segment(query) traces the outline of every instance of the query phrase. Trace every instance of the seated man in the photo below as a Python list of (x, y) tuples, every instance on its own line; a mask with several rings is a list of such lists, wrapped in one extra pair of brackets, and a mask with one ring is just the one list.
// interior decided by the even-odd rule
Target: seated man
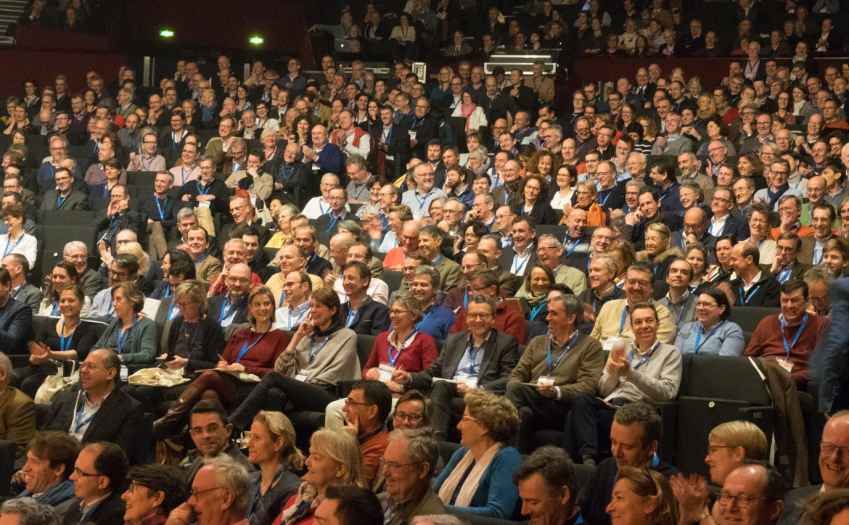
[(472, 273), (478, 270), (485, 269), (490, 265), (485, 255), (479, 251), (466, 251), (460, 260), (460, 264), (463, 277), (457, 287), (447, 294), (443, 302), (443, 306), (453, 311), (459, 307), (464, 306), (468, 299), (468, 280)]
[(760, 265), (760, 252), (757, 246), (750, 242), (741, 242), (734, 246), (729, 255), (729, 264), (734, 270), (737, 279), (731, 280), (727, 286), (722, 286), (727, 295), (730, 288), (729, 298), (735, 306), (756, 306), (779, 307), (780, 286), (775, 278), (770, 273), (761, 271)]
[(26, 446), (35, 433), (35, 406), (31, 398), (16, 388), (10, 386), (10, 381), (13, 377), (13, 369), (11, 361), (4, 353), (0, 352), (0, 439), (17, 443), (17, 457), (23, 456)]
[(13, 299), (20, 303), (27, 305), (33, 310), (33, 314), (36, 315), (40, 307), (45, 294), (39, 289), (26, 281), (30, 268), (29, 262), (24, 255), (17, 253), (11, 253), (0, 259), (0, 266), (9, 272), (11, 280), (11, 289), (10, 294)]
[(574, 436), (574, 444), (583, 463), (594, 466), (600, 458), (607, 455), (609, 445), (607, 439), (599, 440), (600, 436), (607, 436), (616, 410), (627, 403), (638, 402), (660, 403), (671, 401), (677, 394), (682, 378), (682, 353), (674, 346), (657, 342), (658, 314), (652, 303), (639, 303), (630, 310), (630, 323), (636, 339), (628, 350), (623, 343), (613, 346), (598, 385), (598, 397), (589, 393), (578, 393), (573, 397), (570, 417), (571, 432), (567, 430), (567, 436)]
[[(767, 525), (775, 525), (784, 507), (785, 482), (781, 474), (770, 464), (765, 461), (751, 461), (737, 468), (728, 475), (714, 505), (713, 515), (716, 525), (728, 525), (746, 522)], [(745, 509), (738, 504), (739, 500), (749, 502)]]
[(846, 474), (849, 463), (849, 456), (845, 451), (849, 444), (849, 412), (843, 411), (835, 414), (828, 420), (823, 431), (818, 463), (823, 484), (814, 486), (794, 489), (788, 492), (785, 499), (786, 505), (779, 521), (779, 525), (792, 525), (806, 521), (805, 503), (810, 502), (812, 497), (835, 491), (849, 489), (849, 479)]
[[(369, 267), (372, 279), (369, 285), (368, 294), (376, 301), (388, 305), (388, 299), (389, 293), (388, 286), (385, 281), (381, 279), (383, 272), (383, 266), (381, 261), (374, 256), (371, 246), (366, 242), (355, 241), (348, 249), (346, 262), (360, 262)], [(344, 292), (340, 283), (334, 283), (334, 289), (337, 293)]]
[(519, 490), (519, 495), (522, 501), (522, 515), (529, 516), (534, 523), (573, 525), (582, 523), (581, 509), (576, 505), (578, 494), (578, 484), (575, 472), (568, 454), (560, 448), (552, 446), (544, 446), (534, 451), (514, 474), (513, 479)]
[(27, 461), (20, 472), (12, 480), (25, 483), (25, 489), (16, 498), (32, 497), (39, 502), (52, 507), (62, 516), (75, 503), (74, 484), (69, 478), (74, 469), (74, 465), (82, 447), (77, 439), (65, 432), (45, 431), (36, 433), (29, 443), (26, 455)]
[(439, 448), (436, 441), (424, 430), (396, 430), (391, 433), (384, 453), (383, 474), (386, 480), (386, 491), (378, 495), (384, 514), (384, 524), (389, 525), (400, 525), (412, 522), (414, 517), (435, 514), (447, 514), (445, 506), (431, 488), (431, 483), (439, 457)]
[(196, 448), (192, 451), (181, 461), (180, 465), (186, 472), (188, 483), (192, 481), (206, 461), (221, 456), (228, 456), (246, 468), (249, 472), (253, 472), (254, 468), (240, 450), (239, 444), (231, 440), (233, 426), (228, 419), (226, 411), (218, 401), (205, 399), (198, 402), (192, 409), (190, 415), (189, 432)]
[(395, 381), (410, 388), (425, 391), (430, 390), (432, 416), (431, 425), (439, 439), (446, 439), (448, 432), (461, 418), (465, 409), (464, 394), (473, 388), (481, 388), (503, 395), (505, 391), (508, 377), (518, 361), (518, 342), (510, 335), (493, 328), (496, 311), (495, 302), (487, 295), (470, 296), (466, 310), (470, 325), (467, 331), (452, 334), (446, 341), (439, 356), (426, 371), (411, 373), (397, 369)]
[[(107, 525), (119, 525), (124, 523), (125, 504), (121, 493), (129, 467), (127, 458), (123, 450), (127, 450), (113, 443), (105, 442), (94, 442), (85, 446), (78, 455), (71, 478), (74, 483), (75, 495), (79, 501), (79, 505), (71, 505), (64, 517), (64, 523), (93, 523)], [(98, 481), (92, 484), (92, 479)]]
[[(278, 307), (275, 314), (274, 328), (285, 330), (296, 330), (298, 325), (303, 321), (308, 318), (311, 307), (310, 297), (312, 292), (312, 283), (307, 273), (302, 270), (297, 270), (280, 275), (284, 279), (282, 284), (283, 290)], [(282, 305), (285, 300), (286, 306)]]
[(800, 237), (805, 237), (813, 235), (814, 231), (812, 227), (805, 225), (801, 222), (802, 200), (798, 197), (794, 195), (782, 195), (778, 201), (778, 212), (780, 220), (780, 226), (772, 228), (771, 233), (772, 239), (777, 239), (782, 233), (789, 232), (794, 232)]
[[(478, 295), (488, 295), (496, 303), (496, 314), (493, 327), (507, 333), (516, 338), (519, 344), (525, 344), (527, 333), (525, 320), (519, 308), (508, 308), (499, 293), (499, 277), (493, 270), (480, 270), (471, 275), (469, 283), (469, 298)], [(463, 332), (469, 329), (466, 308), (459, 308), (451, 333)]]
[(196, 269), (196, 279), (206, 288), (210, 286), (212, 282), (222, 271), (222, 265), (219, 259), (209, 253), (209, 246), (207, 230), (200, 226), (196, 225), (188, 230), (186, 237), (186, 241), (187, 251), (194, 261)]
[(599, 311), (591, 335), (605, 346), (609, 350), (608, 339), (619, 337), (634, 339), (634, 334), (631, 328), (628, 313), (636, 304), (647, 302), (651, 302), (657, 310), (659, 322), (658, 340), (667, 344), (673, 344), (676, 334), (675, 326), (668, 309), (661, 302), (652, 299), (652, 295), (654, 280), (654, 272), (647, 264), (638, 262), (633, 264), (627, 271), (624, 285), (626, 298), (608, 301)]
[[(327, 214), (330, 210), (329, 198), (331, 190), (337, 188), (341, 187), (340, 181), (338, 176), (332, 173), (325, 173), (321, 178), (319, 188), (322, 195), (312, 198), (303, 209), (303, 214), (310, 219), (317, 219), (321, 216)], [(346, 211), (350, 212), (349, 206), (346, 203)]]
[(112, 261), (109, 268), (109, 286), (96, 294), (93, 300), (90, 315), (91, 318), (106, 320), (115, 315), (115, 311), (112, 300), (112, 287), (121, 282), (136, 282), (138, 278), (139, 265), (136, 259), (132, 254), (118, 254)]
[(250, 488), (252, 484), (249, 470), (242, 464), (227, 456), (217, 456), (204, 461), (191, 483), (191, 492), (193, 496), (172, 511), (169, 515), (167, 523), (178, 525), (194, 523), (201, 525), (212, 523), (224, 525), (244, 525), (249, 522), (245, 517), (248, 511), (248, 505), (251, 499)]
[(338, 232), (339, 222), (347, 220), (359, 223), (360, 219), (355, 215), (347, 210), (348, 194), (346, 189), (342, 188), (332, 188), (328, 195), (329, 208), (327, 212), (318, 217), (315, 222), (315, 230), (324, 232), (329, 235), (333, 235)]
[(341, 305), (340, 318), (345, 320), (344, 326), (359, 334), (371, 335), (375, 336), (389, 329), (390, 324), (388, 306), (373, 300), (367, 295), (368, 287), (371, 277), (368, 267), (360, 262), (350, 262), (341, 267), (343, 286), (348, 300)]
[(410, 292), (419, 304), (424, 315), (423, 319), (416, 325), (416, 330), (429, 335), (435, 339), (445, 340), (454, 324), (456, 316), (453, 311), (437, 303), (437, 295), (439, 291), (440, 276), (436, 269), (428, 265), (416, 267), (413, 273), (413, 279), (410, 285)]
[(583, 320), (583, 305), (576, 296), (555, 296), (549, 301), (547, 319), (550, 331), (549, 335), (541, 335), (531, 340), (508, 379), (506, 396), (518, 407), (522, 420), (517, 449), (521, 452), (526, 450), (531, 430), (538, 427), (535, 423), (544, 420), (547, 427), (562, 427), (565, 422), (571, 400), (579, 392), (595, 394), (603, 366), (602, 348), (598, 341), (578, 333), (577, 328)]
[(610, 301), (625, 298), (625, 293), (617, 286), (615, 281), (618, 273), (618, 264), (614, 258), (606, 254), (594, 255), (590, 261), (588, 276), (589, 287), (578, 296), (584, 304), (585, 316), (585, 322), (594, 323), (599, 312), (604, 305)]
[(55, 189), (51, 189), (47, 191), (39, 209), (47, 211), (59, 210), (66, 211), (85, 211), (89, 210), (89, 205), (87, 196), (81, 191), (77, 191), (73, 185), (73, 174), (66, 168), (57, 168), (55, 175)]
[(765, 317), (758, 325), (743, 355), (754, 357), (764, 357), (773, 359), (793, 377), (800, 391), (804, 391), (808, 379), (809, 361), (816, 345), (830, 323), (826, 317), (810, 314), (806, 310), (808, 299), (808, 284), (802, 280), (794, 280), (781, 285), (780, 297), (781, 313)]
[(119, 374), (121, 363), (117, 354), (111, 350), (102, 348), (91, 351), (80, 366), (80, 380), (81, 390), (74, 392), (60, 392), (52, 401), (43, 430), (54, 430), (67, 432), (76, 438), (84, 445), (104, 441), (117, 444), (131, 455), (131, 462), (141, 461), (148, 453), (138, 447), (139, 437), (146, 434), (142, 428), (142, 410), (139, 402), (126, 395), (117, 388), (116, 382), (120, 380)]
[(316, 229), (310, 225), (305, 225), (293, 228), (293, 238), (294, 244), (300, 247), (303, 251), (306, 262), (305, 270), (309, 273), (323, 278), (326, 272), (332, 272), (332, 264), (326, 259), (320, 256), (316, 252), (316, 248), (318, 244), (318, 240), (316, 234)]
[[(539, 263), (543, 264), (550, 268), (555, 277), (555, 283), (567, 286), (575, 295), (579, 295), (586, 289), (587, 279), (584, 273), (564, 262), (563, 256), (564, 256), (563, 244), (553, 235), (549, 234), (544, 234), (537, 237), (536, 252)], [(516, 297), (524, 297), (526, 292), (524, 283), (515, 294)]]
[[(238, 264), (248, 264), (247, 245), (241, 238), (232, 238), (225, 243), (222, 255), (223, 263), (223, 269), (215, 278), (212, 282), (208, 290), (208, 296), (213, 297), (227, 293), (228, 291), (226, 280), (232, 267)], [(251, 286), (262, 284), (262, 280), (256, 272), (251, 272)], [(256, 241), (255, 236), (251, 241)]]
[(441, 250), (443, 239), (441, 230), (438, 227), (431, 225), (420, 227), (419, 234), (418, 252), (430, 260), (432, 266), (436, 269), (440, 276), (441, 290), (447, 292), (459, 285), (462, 277), (462, 272), (460, 266), (455, 262), (444, 256)]
[[(280, 247), (277, 256), (277, 261), (280, 271), (272, 275), (267, 279), (266, 284), (275, 296), (277, 307), (284, 306), (286, 302), (284, 295), (284, 284), (286, 276), (293, 271), (305, 271), (306, 260), (303, 250), (295, 244), (291, 244)], [(313, 292), (324, 287), (322, 279), (312, 274), (307, 273), (311, 283)]]
[(798, 257), (799, 253), (802, 248), (802, 239), (792, 232), (787, 232), (781, 234), (776, 241), (775, 255), (771, 269), (771, 272), (777, 281), (782, 284), (791, 280), (800, 279), (811, 268), (811, 264), (804, 264), (799, 261)]
[(33, 324), (33, 311), (27, 304), (16, 301), (12, 296), (12, 282), (10, 274), (7, 270), (0, 268), (0, 348), (9, 355), (28, 355), (27, 342), (32, 340), (33, 336), (32, 328)]
[(229, 212), (234, 222), (223, 227), (222, 226), (221, 239), (228, 239), (236, 237), (233, 232), (241, 225), (254, 227), (259, 237), (259, 242), (264, 247), (270, 239), (271, 235), (265, 227), (256, 219), (254, 206), (251, 204), (251, 200), (247, 196), (238, 195), (230, 199), (229, 206)]
[(224, 328), (234, 325), (242, 324), (247, 322), (248, 306), (248, 295), (251, 288), (251, 274), (250, 269), (245, 263), (238, 263), (229, 269), (225, 282), (227, 293), (210, 298), (207, 305), (207, 313)]
[(388, 251), (384, 259), (384, 269), (390, 271), (402, 271), (406, 260), (412, 253), (418, 253), (420, 239), (419, 234), (422, 224), (416, 220), (409, 220), (404, 223), (401, 230), (398, 246)]
[[(355, 435), (359, 443), (363, 458), (366, 486), (371, 487), (380, 473), (381, 460), (389, 440), (389, 435), (385, 423), (392, 409), (393, 400), (390, 390), (383, 382), (374, 380), (364, 380), (356, 382), (346, 399), (341, 401), (343, 406), (342, 410), (347, 424), (346, 429)], [(333, 402), (327, 409), (328, 416), (337, 409)]]
[(585, 522), (592, 525), (610, 524), (606, 509), (611, 500), (613, 488), (616, 482), (618, 469), (622, 467), (645, 468), (658, 471), (666, 477), (679, 473), (678, 469), (661, 461), (657, 455), (657, 451), (662, 429), (662, 421), (655, 408), (644, 403), (631, 403), (623, 406), (615, 413), (610, 432), (612, 457), (603, 460), (592, 473), (588, 482), (581, 489), (577, 500)]
[(370, 490), (353, 486), (331, 485), (326, 491), (325, 496), (315, 510), (315, 523), (341, 525), (383, 525), (383, 510), (375, 494)]

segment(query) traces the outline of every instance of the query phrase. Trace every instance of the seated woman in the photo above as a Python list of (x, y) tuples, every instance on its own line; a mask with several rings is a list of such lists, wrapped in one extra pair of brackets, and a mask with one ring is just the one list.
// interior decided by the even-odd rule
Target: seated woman
[(461, 93), (461, 103), (456, 106), (451, 116), (454, 117), (462, 117), (466, 118), (465, 129), (466, 133), (477, 131), (480, 127), (484, 127), (488, 125), (487, 118), (485, 113), (482, 107), (478, 105), (477, 95), (468, 88)]
[(279, 248), (293, 243), (293, 233), (290, 228), (290, 222), (292, 217), (300, 213), (299, 209), (291, 204), (282, 205), (276, 218), (276, 222), (277, 230), (269, 240), (265, 247), (268, 248)]
[(15, 203), (5, 206), (2, 211), (3, 219), (7, 233), (0, 236), (0, 249), (2, 249), (2, 258), (12, 253), (17, 253), (23, 255), (27, 260), (31, 268), (35, 268), (37, 253), (37, 241), (35, 237), (24, 232), (23, 226), (25, 219), (25, 210), (22, 204)]
[(564, 165), (557, 169), (555, 180), (555, 184), (549, 186), (555, 190), (550, 201), (550, 205), (552, 209), (563, 210), (566, 205), (571, 206), (575, 195), (574, 184), (578, 177), (576, 168), (571, 165)]
[[(362, 379), (383, 381), (394, 394), (403, 394), (406, 386), (393, 380), (392, 375), (396, 368), (409, 372), (425, 371), (438, 356), (438, 351), (434, 341), (430, 335), (418, 331), (416, 325), (422, 320), (423, 314), (419, 304), (410, 294), (405, 293), (397, 295), (389, 311), (391, 330), (376, 336), (373, 347), (368, 359), (362, 369)], [(332, 428), (344, 427), (344, 418), (342, 410), (345, 405), (345, 398), (329, 403), (326, 410), (325, 426)], [(393, 396), (393, 404), (397, 398)]]
[(518, 433), (520, 420), (517, 408), (506, 398), (485, 390), (474, 389), (467, 392), (464, 397), (466, 410), (457, 426), (461, 433), (461, 448), (456, 451), (440, 474), (433, 482), (433, 488), (447, 508), (476, 515), (508, 520), (513, 515), (519, 496), (517, 487), (512, 483), (513, 475), (522, 463), (522, 457), (514, 447), (505, 445)]
[(777, 246), (775, 241), (771, 237), (771, 211), (766, 203), (756, 202), (751, 205), (749, 216), (750, 237), (747, 241), (757, 246), (760, 253), (760, 264), (770, 267), (773, 263)]
[(707, 250), (700, 242), (686, 244), (684, 251), (684, 256), (690, 264), (692, 269), (692, 276), (690, 282), (690, 289), (691, 293), (696, 293), (701, 289), (706, 289), (708, 285), (705, 280), (706, 271), (709, 258)]
[(336, 399), (336, 384), (341, 381), (355, 381), (361, 376), (356, 348), (356, 334), (341, 323), (339, 297), (333, 290), (323, 288), (312, 292), (310, 316), (301, 323), (291, 340), (274, 363), (274, 370), (264, 376), (262, 380), (232, 414), (231, 419), (236, 429), (247, 429), (256, 414), (265, 407), (287, 412), (298, 410), (325, 412), (327, 405)]
[[(213, 318), (206, 315), (207, 298), (203, 287), (197, 280), (188, 280), (179, 285), (175, 291), (173, 304), (179, 308), (179, 313), (171, 322), (165, 352), (159, 358), (168, 369), (175, 370), (184, 369), (184, 376), (194, 378), (198, 370), (214, 369), (225, 348), (226, 340), (220, 324)], [(158, 413), (157, 405), (162, 401), (177, 400), (189, 384), (186, 383), (170, 387), (155, 387), (143, 385), (128, 385), (123, 387), (123, 391), (140, 402), (145, 412), (154, 414)]]
[(250, 503), (248, 507), (248, 514), (251, 525), (265, 525), (281, 512), (286, 502), (297, 493), (302, 480), (296, 473), (304, 467), (304, 456), (295, 445), (296, 436), (294, 427), (289, 419), (281, 412), (263, 411), (256, 416), (251, 426), (248, 444), (248, 461), (258, 466), (259, 470), (251, 474), (252, 487)]
[(143, 308), (145, 298), (135, 282), (121, 282), (112, 287), (111, 294), (115, 318), (108, 325), (100, 338), (95, 344), (95, 348), (109, 348), (118, 354), (123, 366), (134, 365), (153, 364), (158, 346), (157, 331), (154, 321), (148, 318), (139, 315)]
[[(153, 292), (146, 296), (151, 299), (164, 300), (172, 298), (175, 291), (172, 286), (169, 278), (171, 268), (176, 263), (182, 262), (189, 264), (194, 268), (194, 262), (189, 254), (183, 250), (173, 249), (166, 253), (163, 258), (160, 267), (163, 274), (163, 280), (156, 282)], [(183, 275), (185, 279), (195, 279), (195, 272), (191, 272), (191, 275)]]
[(165, 416), (154, 422), (153, 433), (159, 440), (179, 434), (188, 421), (191, 408), (203, 398), (214, 398), (219, 400), (223, 406), (231, 410), (239, 404), (240, 399), (254, 389), (255, 382), (242, 382), (234, 374), (240, 372), (264, 377), (273, 371), (274, 363), (281, 351), (290, 340), (288, 333), (273, 328), (275, 317), (274, 296), (267, 287), (261, 285), (253, 287), (248, 298), (248, 319), (250, 327), (239, 330), (232, 335), (214, 370), (206, 370), (186, 388)]
[(669, 483), (663, 475), (656, 471), (643, 468), (621, 467), (618, 472), (612, 494), (612, 498), (606, 509), (612, 523), (619, 525), (636, 525), (640, 524), (663, 525), (677, 525), (679, 521), (678, 505)]
[(271, 525), (311, 525), (314, 521), (314, 511), (323, 498), (326, 490), (332, 485), (352, 486), (366, 488), (362, 455), (357, 439), (345, 430), (324, 428), (315, 432), (310, 439), (309, 455), (305, 461), (306, 473), (302, 476), (303, 482), (299, 487), (296, 494), (287, 501), (282, 511)]
[[(593, 227), (604, 226), (607, 222), (607, 215), (598, 203), (598, 190), (594, 182), (588, 181), (581, 181), (576, 184), (575, 195), (576, 202), (574, 206), (587, 211), (587, 226)], [(564, 214), (560, 222), (561, 225), (565, 225), (568, 217), (567, 211), (564, 207)]]
[(677, 257), (679, 252), (671, 250), (671, 234), (669, 228), (660, 222), (656, 222), (646, 226), (645, 241), (645, 253), (648, 264), (654, 268), (655, 281), (665, 281), (670, 266), (673, 260)]
[(126, 503), (123, 519), (124, 525), (147, 525), (166, 522), (169, 515), (174, 509), (184, 503), (190, 495), (183, 470), (175, 465), (151, 464), (135, 465), (127, 475), (128, 484), (125, 492), (121, 495), (121, 499)]
[(462, 264), (462, 259), (467, 253), (476, 252), (478, 244), (483, 237), (490, 233), (487, 228), (480, 220), (471, 220), (460, 226), (463, 233), (462, 248), (454, 254), (454, 259), (458, 264)]
[(549, 184), (546, 180), (537, 175), (527, 175), (521, 182), (519, 186), (518, 192), (522, 197), (522, 204), (517, 204), (513, 206), (513, 212), (517, 215), (525, 215), (534, 219), (537, 224), (555, 224), (556, 221), (553, 209), (547, 200)]
[(739, 357), (745, 349), (744, 335), (740, 326), (727, 320), (731, 314), (731, 305), (726, 294), (719, 289), (715, 287), (702, 292), (698, 297), (696, 303), (696, 312), (697, 320), (685, 324), (680, 328), (674, 345), (683, 353), (707, 354)]
[(58, 301), (61, 318), (47, 324), (48, 330), (44, 333), (36, 332), (34, 340), (28, 343), (30, 354), (30, 365), (13, 370), (14, 381), (24, 393), (33, 398), (46, 377), (57, 372), (57, 361), (73, 361), (82, 362), (97, 339), (96, 325), (92, 323), (81, 323), (81, 313), (86, 297), (78, 286), (74, 285), (62, 290)]
[(115, 185), (119, 184), (119, 179), (122, 173), (122, 167), (120, 162), (117, 158), (113, 157), (102, 162), (102, 165), (105, 178), (100, 184), (94, 185), (89, 184), (89, 198), (109, 198)]
[(525, 277), (524, 288), (527, 292), (520, 299), (523, 313), (526, 320), (547, 323), (546, 319), (548, 299), (548, 294), (555, 282), (555, 277), (551, 269), (545, 264), (538, 263), (532, 267)]
[(730, 276), (734, 271), (731, 265), (730, 257), (731, 249), (738, 243), (735, 234), (724, 234), (719, 237), (716, 242), (714, 248), (714, 253), (717, 264), (712, 265), (707, 269), (704, 280), (705, 283), (717, 283), (730, 280)]
[[(38, 315), (43, 316), (57, 316), (61, 315), (60, 297), (61, 292), (68, 288), (80, 285), (78, 272), (75, 266), (71, 263), (63, 260), (58, 262), (54, 267), (49, 277), (46, 281), (44, 292), (44, 298), (39, 308)], [(80, 314), (81, 317), (87, 317), (90, 311), (91, 305), (91, 299), (85, 295)]]

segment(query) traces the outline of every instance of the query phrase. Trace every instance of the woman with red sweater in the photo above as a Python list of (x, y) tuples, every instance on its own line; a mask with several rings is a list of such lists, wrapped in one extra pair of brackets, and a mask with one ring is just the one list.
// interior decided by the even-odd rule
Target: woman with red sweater
[(155, 422), (153, 428), (154, 435), (158, 440), (179, 434), (188, 420), (189, 413), (193, 406), (203, 398), (216, 398), (227, 408), (231, 410), (238, 406), (239, 402), (253, 389), (256, 383), (240, 381), (233, 373), (241, 372), (261, 377), (274, 370), (274, 364), (278, 356), (287, 346), (291, 337), (284, 331), (273, 329), (275, 310), (275, 303), (273, 293), (265, 286), (255, 286), (250, 293), (248, 301), (248, 320), (251, 326), (238, 331), (232, 336), (223, 352), (215, 370), (205, 371), (187, 387), (178, 400), (169, 410), (167, 414)]
[[(397, 296), (391, 306), (389, 313), (391, 324), (391, 330), (377, 334), (371, 353), (362, 370), (362, 378), (368, 380), (378, 380), (384, 382), (393, 394), (402, 394), (405, 390), (405, 386), (392, 380), (392, 374), (396, 368), (409, 372), (417, 372), (427, 369), (438, 356), (436, 345), (431, 336), (417, 331), (416, 327), (423, 317), (423, 313), (419, 304), (410, 294), (405, 293)], [(332, 428), (344, 427), (344, 416), (342, 411), (346, 401), (342, 399), (330, 403), (327, 408), (325, 426)], [(397, 398), (393, 396), (393, 408)]]

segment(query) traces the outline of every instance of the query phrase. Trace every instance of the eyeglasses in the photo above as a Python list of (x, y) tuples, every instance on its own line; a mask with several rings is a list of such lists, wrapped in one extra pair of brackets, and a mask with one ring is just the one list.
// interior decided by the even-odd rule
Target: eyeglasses
[(127, 493), (132, 495), (138, 487), (144, 487), (149, 489), (151, 488), (147, 486), (136, 482), (137, 481), (133, 481), (128, 485), (127, 492)]
[(698, 308), (711, 308), (716, 307), (719, 305), (716, 303), (700, 302), (696, 302), (695, 305)]
[(406, 420), (413, 424), (417, 423), (423, 419), (423, 416), (418, 414), (409, 414), (402, 412), (396, 412), (392, 418), (397, 421), (402, 421)]
[(386, 471), (391, 471), (396, 472), (400, 469), (404, 467), (416, 465), (420, 465), (420, 462), (416, 462), (404, 464), (400, 464), (391, 462), (386, 462), (384, 458), (381, 458), (381, 462), (383, 463), (383, 469)]
[(74, 469), (74, 474), (78, 477), (97, 477), (102, 476), (101, 474), (93, 473), (87, 473), (76, 467)]
[(733, 201), (731, 200), (715, 196), (711, 199), (714, 201), (725, 203), (733, 203)]
[(129, 274), (128, 272), (120, 272), (112, 270), (110, 270), (110, 276), (117, 278), (126, 278), (130, 275)]
[(467, 319), (472, 320), (485, 320), (492, 317), (492, 314), (467, 314)]
[(207, 489), (201, 490), (196, 490), (192, 489), (190, 492), (190, 497), (195, 497), (193, 498), (199, 499), (202, 494), (223, 488), (223, 487), (218, 486)]
[(407, 310), (392, 309), (388, 311), (390, 315), (401, 315), (411, 313)]
[(348, 406), (372, 406), (375, 404), (363, 402), (356, 402), (349, 398), (345, 398), (345, 405)]
[(841, 447), (831, 443), (825, 442), (821, 442), (820, 447), (820, 452), (828, 456), (833, 455), (836, 451), (840, 455), (845, 456), (849, 456), (849, 447), (845, 446)]
[(753, 501), (764, 499), (768, 498), (765, 496), (757, 497), (753, 497), (742, 495), (733, 496), (726, 492), (720, 492), (718, 496), (718, 501), (720, 505), (727, 506), (732, 500), (736, 501), (738, 507), (742, 509), (748, 508)]

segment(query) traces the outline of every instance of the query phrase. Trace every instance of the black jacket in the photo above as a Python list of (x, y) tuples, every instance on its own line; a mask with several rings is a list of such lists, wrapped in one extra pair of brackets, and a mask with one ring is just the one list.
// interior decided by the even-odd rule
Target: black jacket
[[(134, 464), (144, 460), (147, 453), (138, 446), (139, 437), (147, 432), (143, 429), (142, 410), (140, 403), (126, 394), (116, 387), (104, 400), (85, 432), (82, 441), (83, 445), (104, 441), (114, 443), (127, 452), (130, 463)], [(47, 416), (44, 430), (54, 430), (68, 433), (74, 423), (75, 411), (83, 402), (82, 391), (73, 391), (59, 393), (52, 402)]]
[(330, 262), (325, 259), (320, 257), (316, 254), (313, 254), (308, 260), (305, 269), (306, 272), (322, 278), (325, 270), (332, 271), (332, 266)]
[[(496, 96), (492, 98), (485, 96), (478, 100), (478, 105), (483, 108), (485, 114), (486, 114), (488, 123), (491, 127), (497, 119), (503, 118), (507, 119), (507, 114), (510, 104), (509, 97), (502, 93), (496, 93)], [(497, 136), (492, 138), (497, 140)]]
[(622, 237), (626, 240), (632, 242), (638, 251), (645, 249), (645, 235), (647, 225), (656, 222), (660, 222), (667, 226), (671, 232), (681, 231), (683, 228), (683, 221), (682, 217), (666, 211), (658, 211), (658, 215), (647, 221), (643, 218), (637, 225), (633, 226), (626, 224), (624, 228)]
[[(201, 347), (203, 352), (199, 355), (190, 355), (186, 367), (188, 372), (211, 368), (215, 368), (226, 345), (226, 341), (223, 330), (215, 317), (209, 315), (200, 321), (198, 336), (203, 343)], [(172, 360), (175, 355), (175, 346), (178, 338), (185, 335), (183, 328), (185, 322), (182, 315), (178, 315), (172, 322), (169, 333), (166, 351), (168, 355), (166, 361)]]
[[(503, 249), (501, 258), (500, 259), (502, 268), (506, 271), (512, 272), (513, 261), (516, 253), (511, 245)], [(524, 277), (530, 270), (533, 266), (537, 264), (538, 260), (535, 246), (534, 246), (527, 261), (522, 269), (522, 275), (518, 278), (524, 282)]]
[(213, 213), (229, 213), (229, 207), (230, 193), (224, 182), (218, 179), (213, 179), (209, 185), (202, 189), (199, 181), (195, 183), (189, 183), (182, 186), (178, 197), (181, 201), (184, 195), (189, 195), (189, 200), (197, 208), (197, 196), (208, 188), (207, 195), (214, 195), (215, 199), (210, 204), (210, 208)]
[(100, 218), (94, 219), (92, 226), (98, 231), (98, 240), (103, 239), (115, 250), (115, 238), (120, 230), (129, 229), (136, 233), (138, 239), (141, 243), (146, 239), (147, 231), (146, 216), (138, 211), (128, 208), (124, 213), (110, 217), (104, 212)]
[(520, 84), (517, 97), (511, 96), (512, 86), (508, 86), (502, 91), (502, 95), (507, 99), (508, 108), (514, 115), (516, 111), (523, 110), (531, 112), (532, 117), (535, 113), (536, 103), (536, 98), (533, 89)]
[[(225, 293), (211, 298), (208, 300), (207, 309), (207, 315), (219, 324), (222, 319), (221, 315), (226, 315), (223, 311), (224, 302), (227, 296)], [(236, 309), (236, 313), (231, 324), (238, 324), (247, 323), (248, 303), (246, 295)], [(231, 304), (228, 304), (228, 312), (235, 306)]]
[(328, 235), (335, 235), (338, 231), (339, 223), (346, 219), (360, 224), (360, 219), (353, 213), (348, 212), (344, 216), (334, 220), (330, 213), (326, 213), (318, 217), (315, 222), (314, 225), (316, 232), (321, 233), (323, 232)]
[(81, 514), (81, 510), (78, 502), (71, 504), (63, 519), (63, 523), (67, 525), (76, 525), (79, 523), (93, 523), (97, 525), (124, 525), (124, 515), (126, 511), (125, 503), (121, 498), (123, 487), (117, 488), (104, 500), (98, 504), (92, 512), (84, 518)]
[(28, 355), (27, 342), (33, 340), (33, 311), (29, 305), (15, 300), (10, 297), (5, 307), (0, 310), (0, 348), (6, 355)]
[[(486, 343), (480, 364), (478, 382), (481, 387), (500, 395), (504, 394), (508, 377), (519, 360), (519, 351), (517, 339), (506, 333), (493, 328)], [(465, 331), (449, 335), (438, 358), (430, 366), (427, 370), (411, 373), (411, 388), (427, 391), (431, 387), (433, 378), (453, 379), (458, 366), (468, 347), (470, 331)]]
[(348, 322), (350, 303), (347, 301), (341, 305), (340, 312), (340, 318), (345, 324), (349, 328), (358, 334), (375, 336), (390, 329), (390, 325), (388, 307), (382, 303), (366, 298), (360, 306), (359, 310), (351, 316), (350, 323)]
[[(762, 280), (747, 292), (743, 292), (740, 278), (729, 281), (730, 286), (736, 300), (733, 306), (755, 306), (780, 308), (780, 285), (776, 279), (768, 272), (764, 272)], [(741, 295), (745, 296), (741, 300)]]
[(50, 211), (58, 210), (67, 211), (85, 211), (89, 210), (89, 206), (88, 197), (82, 192), (73, 189), (66, 197), (61, 206), (58, 206), (58, 192), (54, 189), (46, 191), (40, 207), (41, 210)]
[(417, 143), (415, 147), (411, 148), (411, 151), (419, 153), (422, 159), (426, 158), (426, 152), (427, 144), (430, 140), (439, 138), (439, 121), (428, 115), (421, 119), (417, 119), (415, 116), (411, 117), (406, 117), (402, 121), (402, 125), (405, 125), (409, 131), (414, 131), (416, 135), (415, 139)]

